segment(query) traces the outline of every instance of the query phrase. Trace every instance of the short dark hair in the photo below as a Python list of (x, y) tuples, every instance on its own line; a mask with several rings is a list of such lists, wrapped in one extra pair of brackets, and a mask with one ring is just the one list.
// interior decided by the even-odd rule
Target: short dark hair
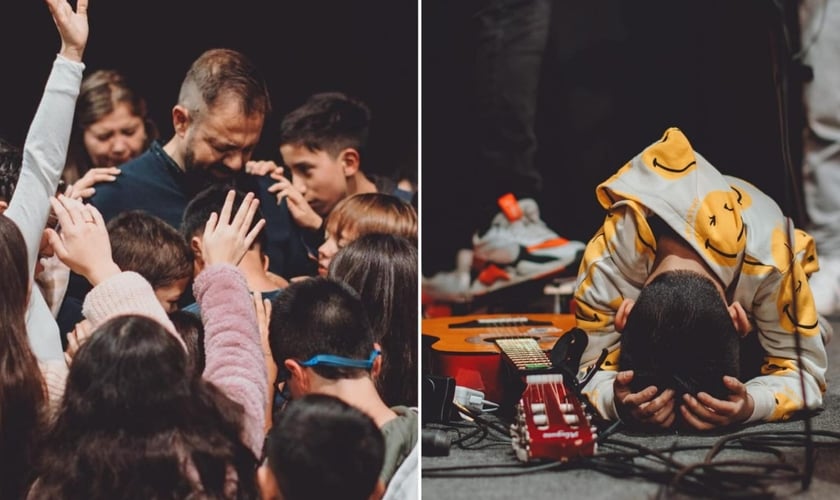
[(376, 341), (380, 343), (383, 351), (382, 368), (377, 385), (383, 400), (390, 405), (417, 405), (417, 333), (418, 302), (417, 279), (418, 254), (416, 246), (406, 238), (394, 235), (373, 233), (361, 236), (337, 252), (330, 263), (329, 276), (346, 282), (358, 292), (366, 309), (373, 328)]
[(729, 393), (721, 381), (723, 374), (736, 377), (740, 375), (739, 358), (740, 338), (727, 309), (727, 305), (714, 282), (698, 273), (685, 270), (676, 270), (662, 273), (643, 288), (630, 313), (621, 340), (619, 369), (634, 369), (633, 390), (641, 390), (652, 384), (661, 390), (672, 388), (680, 395), (687, 392), (693, 394), (703, 391), (723, 400)]
[[(201, 236), (212, 212), (220, 213), (231, 186), (219, 185), (212, 185), (200, 192), (190, 201), (184, 211), (181, 224), (180, 231), (183, 238), (188, 244), (194, 236)], [(236, 190), (233, 207), (234, 213), (242, 203), (246, 195), (243, 191)], [(261, 230), (253, 244), (259, 244), (261, 249), (265, 248), (266, 230)], [(262, 212), (258, 208), (251, 223), (251, 230), (263, 217)]]
[[(374, 340), (372, 330), (363, 305), (357, 293), (345, 283), (322, 277), (316, 277), (291, 284), (274, 299), (269, 330), (269, 341), (273, 357), (278, 366), (282, 366), (286, 359), (304, 361), (318, 354), (328, 354), (354, 359), (367, 359), (372, 352)], [(316, 365), (312, 367), (317, 374), (328, 379), (359, 378), (369, 373), (365, 369)]]
[(22, 152), (20, 148), (5, 140), (0, 137), (0, 201), (10, 202), (20, 176), (22, 164)]
[[(266, 116), (271, 112), (271, 104), (267, 84), (261, 73), (249, 58), (240, 52), (229, 49), (210, 49), (201, 54), (192, 64), (184, 79), (180, 90), (178, 102), (188, 108), (193, 113), (199, 113), (202, 106), (213, 108), (220, 97), (235, 97), (239, 101), (243, 113), (248, 116), (259, 114)], [(200, 102), (194, 101), (195, 97), (200, 98)]]
[(288, 114), (283, 118), (280, 128), (280, 145), (291, 144), (302, 145), (312, 151), (325, 151), (335, 158), (342, 149), (353, 148), (362, 157), (367, 146), (371, 113), (366, 104), (359, 100), (339, 92), (327, 92), (311, 95), (305, 103)]
[(333, 396), (318, 394), (309, 394), (297, 400), (292, 400), (280, 414), (277, 424), (270, 430), (266, 443), (266, 454), (269, 466), (274, 474), (284, 499), (293, 500), (339, 498), (351, 500), (367, 500), (375, 488), (383, 465), (385, 450), (384, 437), (379, 429), (368, 415)]
[(107, 227), (111, 244), (113, 260), (121, 270), (138, 272), (156, 289), (170, 285), (179, 280), (193, 277), (193, 257), (188, 245), (177, 231), (161, 219), (141, 210), (134, 210), (121, 213), (107, 223)]

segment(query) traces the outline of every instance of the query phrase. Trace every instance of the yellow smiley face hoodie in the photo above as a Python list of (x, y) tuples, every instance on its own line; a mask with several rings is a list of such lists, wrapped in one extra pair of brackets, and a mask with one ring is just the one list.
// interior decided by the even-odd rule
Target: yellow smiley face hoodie
[(756, 407), (749, 421), (785, 419), (802, 406), (794, 332), (801, 333), (803, 366), (809, 407), (820, 407), (825, 386), (826, 355), (822, 337), (824, 322), (819, 321), (807, 278), (819, 268), (813, 239), (801, 230), (793, 230), (793, 260), (788, 242), (788, 220), (774, 201), (749, 183), (721, 173), (693, 149), (685, 135), (678, 128), (669, 128), (662, 136), (596, 188), (597, 200), (607, 212), (603, 225), (588, 244), (579, 271), (575, 296), (577, 325), (589, 333), (589, 343), (582, 360), (581, 372), (589, 371), (604, 347), (610, 352), (601, 370), (584, 389), (601, 414), (611, 420), (617, 419), (613, 397), (613, 382), (617, 373), (621, 335), (614, 327), (615, 312), (626, 297), (635, 300), (652, 269), (656, 252), (656, 240), (648, 222), (649, 217), (656, 215), (691, 245), (726, 286), (738, 282), (733, 295), (749, 315), (765, 353), (761, 376), (745, 382)]

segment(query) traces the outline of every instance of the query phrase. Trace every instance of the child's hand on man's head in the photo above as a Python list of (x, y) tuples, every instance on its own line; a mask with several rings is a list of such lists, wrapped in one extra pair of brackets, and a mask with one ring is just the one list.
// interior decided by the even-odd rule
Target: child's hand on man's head
[(265, 220), (261, 219), (251, 230), (250, 226), (259, 204), (253, 193), (248, 193), (232, 218), (231, 217), (236, 192), (232, 190), (228, 194), (220, 214), (213, 212), (207, 222), (200, 243), (201, 254), (207, 266), (218, 263), (225, 263), (237, 265), (250, 247), (258, 234), (265, 224)]
[(709, 430), (737, 424), (744, 422), (752, 415), (754, 408), (753, 398), (748, 393), (745, 385), (736, 378), (729, 376), (724, 376), (723, 381), (730, 393), (728, 400), (719, 400), (704, 392), (698, 393), (696, 397), (689, 394), (683, 394), (684, 403), (681, 407), (681, 412), (687, 424), (698, 430)]
[(614, 394), (614, 404), (621, 420), (627, 423), (641, 424), (646, 426), (664, 429), (670, 428), (673, 424), (676, 416), (675, 412), (674, 389), (666, 389), (660, 394), (656, 386), (649, 386), (638, 392), (634, 393), (630, 386), (633, 376), (633, 371), (619, 371), (613, 384)]

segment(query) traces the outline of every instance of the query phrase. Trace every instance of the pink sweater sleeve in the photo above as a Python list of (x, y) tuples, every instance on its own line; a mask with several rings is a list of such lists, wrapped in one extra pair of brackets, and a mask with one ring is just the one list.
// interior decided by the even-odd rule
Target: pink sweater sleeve
[(83, 314), (92, 324), (92, 329), (96, 329), (104, 323), (117, 316), (128, 315), (138, 315), (148, 317), (163, 325), (166, 330), (173, 334), (186, 349), (183, 341), (155, 295), (151, 286), (142, 276), (135, 272), (125, 271), (111, 277), (102, 282), (91, 290), (85, 298), (83, 306)]
[(196, 279), (194, 285), (194, 293), (200, 307), (205, 330), (205, 365), (204, 378), (217, 386), (229, 397), (243, 406), (245, 411), (243, 426), (243, 440), (259, 458), (262, 449), (265, 406), (267, 402), (267, 375), (254, 306), (244, 277), (235, 266), (224, 264), (208, 266)]

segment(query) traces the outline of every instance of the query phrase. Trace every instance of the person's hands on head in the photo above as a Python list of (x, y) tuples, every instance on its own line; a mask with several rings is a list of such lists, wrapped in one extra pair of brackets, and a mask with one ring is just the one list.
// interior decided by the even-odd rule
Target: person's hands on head
[(615, 406), (621, 420), (627, 423), (662, 429), (670, 428), (674, 423), (676, 416), (675, 412), (674, 389), (666, 389), (660, 394), (657, 387), (652, 385), (638, 392), (633, 392), (630, 386), (634, 373), (630, 370), (618, 372), (613, 385)]
[(306, 200), (301, 192), (294, 186), (290, 180), (283, 176), (283, 170), (280, 169), (269, 176), (277, 182), (268, 188), (268, 192), (276, 194), (277, 204), (280, 204), (285, 197), (290, 214), (300, 227), (312, 230), (318, 230), (321, 226), (323, 222), (323, 218), (314, 210)]
[(199, 242), (199, 248), (206, 266), (221, 263), (237, 265), (248, 250), (258, 234), (265, 224), (265, 220), (261, 219), (251, 230), (250, 226), (259, 204), (253, 193), (248, 193), (232, 218), (231, 217), (235, 195), (235, 191), (231, 190), (228, 194), (220, 213), (213, 212), (208, 220), (202, 237)]
[(120, 271), (112, 259), (110, 240), (104, 220), (97, 208), (59, 194), (59, 198), (51, 197), (50, 202), (58, 220), (60, 232), (50, 228), (46, 229), (51, 246), (58, 258), (74, 272), (83, 276), (94, 286)]
[(121, 173), (120, 169), (116, 167), (98, 167), (89, 169), (76, 183), (68, 186), (64, 193), (65, 196), (75, 199), (85, 199), (89, 198), (95, 194), (95, 185), (102, 182), (112, 182), (116, 180), (116, 176)]
[(85, 47), (88, 39), (89, 29), (87, 12), (88, 0), (77, 0), (75, 12), (67, 0), (45, 0), (48, 6), (59, 33), (61, 40), (60, 54), (64, 57), (74, 61), (81, 62)]
[(283, 168), (279, 166), (274, 162), (269, 160), (253, 160), (246, 162), (244, 169), (247, 174), (258, 176), (262, 176), (275, 173), (279, 171), (279, 175), (282, 176)]
[(727, 400), (719, 400), (704, 392), (698, 393), (696, 397), (689, 394), (684, 394), (680, 410), (685, 421), (690, 427), (699, 430), (708, 430), (730, 426), (744, 422), (751, 416), (754, 410), (754, 400), (748, 393), (745, 385), (736, 378), (729, 376), (724, 376), (723, 381), (730, 394)]

